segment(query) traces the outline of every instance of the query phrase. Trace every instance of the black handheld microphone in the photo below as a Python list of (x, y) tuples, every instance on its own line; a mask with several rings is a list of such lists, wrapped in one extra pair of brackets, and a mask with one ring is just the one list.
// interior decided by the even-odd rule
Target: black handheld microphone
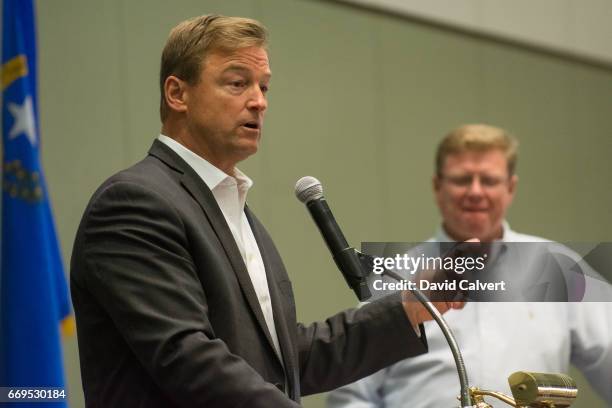
[(361, 301), (368, 299), (371, 295), (366, 282), (366, 273), (363, 268), (357, 252), (355, 249), (349, 246), (332, 213), (323, 195), (322, 185), (316, 178), (307, 176), (297, 181), (295, 188), (295, 194), (300, 201), (305, 204), (325, 241), (331, 253), (336, 264), (342, 273), (347, 283)]

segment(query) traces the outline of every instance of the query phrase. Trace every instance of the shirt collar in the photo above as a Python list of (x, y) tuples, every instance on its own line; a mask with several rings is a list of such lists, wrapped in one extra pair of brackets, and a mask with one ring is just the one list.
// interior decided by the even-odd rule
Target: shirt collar
[(165, 135), (160, 134), (157, 139), (165, 144), (178, 154), (195, 171), (212, 191), (218, 186), (223, 185), (232, 185), (237, 184), (239, 190), (245, 193), (252, 187), (253, 181), (241, 171), (235, 167), (235, 176), (233, 177), (227, 174), (213, 165), (205, 159), (193, 152), (177, 141)]
[[(513, 242), (513, 237), (516, 233), (510, 228), (509, 223), (505, 220), (503, 220), (502, 225), (502, 229), (503, 231), (501, 240), (497, 241), (508, 242)], [(440, 225), (435, 234), (434, 238), (436, 242), (454, 242), (455, 240), (448, 236), (442, 225)]]

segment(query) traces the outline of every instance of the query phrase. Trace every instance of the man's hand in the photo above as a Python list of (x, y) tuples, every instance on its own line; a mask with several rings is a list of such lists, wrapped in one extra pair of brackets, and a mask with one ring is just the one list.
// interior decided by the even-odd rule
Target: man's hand
[[(433, 320), (433, 316), (430, 313), (411, 292), (406, 290), (402, 292), (402, 301), (407, 317), (415, 328), (420, 324), (426, 321)], [(462, 309), (466, 303), (457, 299), (464, 299), (462, 292), (434, 291), (424, 291), (427, 297), (438, 310), (442, 314), (451, 309)], [(477, 238), (473, 238), (458, 244), (451, 250), (442, 257), (453, 257), (465, 250), (471, 248), (471, 244), (480, 242)], [(441, 281), (445, 278), (445, 274), (440, 274), (439, 271), (420, 271), (419, 275), (419, 279), (425, 279), (431, 282)]]
[[(429, 312), (416, 298), (410, 291), (407, 290), (402, 292), (402, 302), (406, 315), (415, 329), (422, 323), (426, 321), (433, 320), (433, 316)], [(462, 309), (466, 302), (456, 301), (435, 301), (431, 303), (437, 308), (440, 313), (444, 313), (450, 309)]]

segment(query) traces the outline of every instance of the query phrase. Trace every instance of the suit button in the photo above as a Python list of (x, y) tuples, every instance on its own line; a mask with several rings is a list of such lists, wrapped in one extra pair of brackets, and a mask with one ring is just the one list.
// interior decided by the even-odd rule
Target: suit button
[(284, 386), (280, 383), (274, 383), (274, 387), (275, 385), (280, 391), (284, 393)]

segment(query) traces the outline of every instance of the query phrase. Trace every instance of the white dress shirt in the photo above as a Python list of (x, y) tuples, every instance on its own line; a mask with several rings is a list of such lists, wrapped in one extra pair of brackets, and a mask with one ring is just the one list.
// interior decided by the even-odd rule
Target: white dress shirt
[[(507, 377), (515, 371), (554, 372), (567, 372), (571, 362), (580, 370), (608, 404), (612, 403), (612, 303), (591, 302), (571, 303), (537, 302), (467, 302), (463, 310), (450, 310), (443, 316), (453, 331), (465, 361), (470, 385), (511, 395)], [(412, 408), (458, 407), (459, 382), (454, 361), (447, 342), (436, 323), (429, 321), (424, 324), (429, 348), (428, 353), (401, 361), (357, 382), (338, 389), (330, 394), (327, 403), (327, 408), (396, 408), (408, 406)], [(511, 230), (505, 222), (502, 242), (546, 242), (542, 238), (521, 234)], [(441, 228), (430, 242), (451, 242), (450, 238)], [(486, 398), (495, 407), (508, 406), (493, 398)]]
[(182, 158), (200, 177), (211, 191), (221, 210), (235, 240), (247, 269), (261, 308), (276, 351), (282, 364), (282, 359), (278, 337), (274, 321), (271, 301), (264, 264), (256, 240), (244, 211), (247, 192), (253, 184), (252, 180), (236, 168), (234, 177), (230, 176), (170, 137), (160, 134), (157, 139), (168, 146)]

